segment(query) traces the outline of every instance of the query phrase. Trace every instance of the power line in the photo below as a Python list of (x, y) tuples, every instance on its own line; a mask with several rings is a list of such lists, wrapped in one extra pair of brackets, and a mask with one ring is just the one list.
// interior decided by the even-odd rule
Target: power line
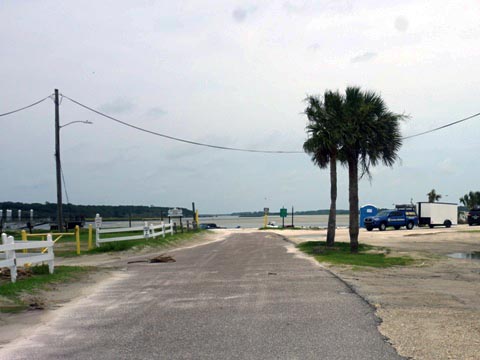
[(416, 134), (408, 136), (402, 138), (403, 140), (408, 139), (426, 134), (439, 130), (444, 128), (449, 127), (454, 125), (468, 120), (478, 116), (480, 115), (480, 113), (479, 113), (472, 115), (463, 119), (458, 120), (439, 127), (426, 131)]
[[(197, 142), (179, 138), (156, 132), (133, 125), (120, 120), (89, 107), (64, 95), (61, 96), (86, 109), (112, 120), (121, 124), (135, 129), (144, 132), (176, 141), (201, 146), (225, 150), (259, 153), (293, 154), (305, 153), (302, 151), (292, 151), (270, 150), (261, 150), (237, 148), (221, 146)], [(416, 137), (437, 131), (457, 124), (479, 116), (480, 112), (468, 117), (449, 123), (433, 129), (416, 134), (403, 137), (402, 139), (404, 140)]]
[(50, 98), (51, 95), (50, 95), (46, 97), (29, 105), (23, 107), (18, 109), (1, 114), (0, 113), (0, 117), (12, 114), (29, 108), (41, 103), (42, 102), (49, 98)]
[(209, 144), (183, 139), (160, 133), (136, 126), (126, 122), (120, 120), (87, 106), (62, 94), (62, 98), (63, 97), (80, 106), (86, 109), (123, 125), (133, 128), (137, 130), (172, 140), (190, 144), (200, 146), (224, 150), (258, 153), (285, 154), (292, 154), (305, 153), (302, 151), (293, 151), (271, 150), (260, 150), (239, 148), (229, 147)]

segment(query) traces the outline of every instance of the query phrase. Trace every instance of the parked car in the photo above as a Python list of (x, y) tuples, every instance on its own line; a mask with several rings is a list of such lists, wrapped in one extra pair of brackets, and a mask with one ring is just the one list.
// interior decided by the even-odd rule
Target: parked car
[(409, 230), (418, 224), (418, 218), (415, 211), (414, 207), (409, 207), (397, 206), (397, 208), (392, 210), (384, 210), (380, 212), (375, 216), (365, 218), (364, 223), (365, 227), (368, 231), (372, 231), (374, 228), (378, 228), (380, 231), (384, 231), (388, 227), (393, 227), (397, 230), (404, 226)]
[(475, 207), (475, 208), (470, 210), (467, 215), (467, 219), (468, 223), (470, 226), (475, 225), (480, 225), (480, 207)]

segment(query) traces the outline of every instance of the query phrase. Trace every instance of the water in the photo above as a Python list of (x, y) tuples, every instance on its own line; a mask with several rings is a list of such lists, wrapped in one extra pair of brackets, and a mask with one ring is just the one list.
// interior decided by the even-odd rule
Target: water
[(453, 253), (446, 255), (449, 257), (457, 259), (479, 260), (480, 260), (480, 252), (478, 251), (473, 251), (475, 252), (462, 253), (462, 252), (457, 253)]
[[(200, 217), (200, 223), (213, 223), (222, 228), (258, 228), (263, 227), (264, 220), (263, 217), (249, 217), (227, 216), (204, 217)], [(328, 215), (296, 215), (294, 218), (294, 225), (297, 227), (319, 227), (323, 228), (327, 227), (328, 219)], [(119, 227), (129, 227), (129, 221), (103, 221), (102, 228)], [(337, 215), (337, 227), (348, 227), (349, 215)], [(275, 222), (277, 226), (282, 226), (282, 219), (278, 216), (268, 216), (268, 222)], [(292, 222), (291, 216), (285, 217), (285, 226), (291, 226)], [(144, 222), (142, 221), (132, 221), (132, 226), (143, 226)], [(192, 218), (183, 218), (182, 221), (185, 226), (187, 221), (192, 221)], [(160, 220), (156, 221), (148, 221), (155, 224), (159, 223)], [(163, 221), (167, 222), (168, 218)], [(180, 223), (176, 219), (175, 222)], [(88, 226), (89, 222), (85, 225)]]

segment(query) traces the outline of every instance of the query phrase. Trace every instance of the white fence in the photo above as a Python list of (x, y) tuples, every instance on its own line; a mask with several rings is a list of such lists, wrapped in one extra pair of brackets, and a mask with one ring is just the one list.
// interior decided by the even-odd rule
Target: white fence
[[(54, 256), (53, 247), (54, 243), (51, 234), (47, 234), (47, 241), (15, 241), (13, 236), (8, 236), (2, 232), (1, 239), (2, 237), (2, 243), (0, 246), (0, 267), (7, 267), (10, 269), (11, 281), (15, 283), (17, 276), (17, 267), (22, 266), (26, 264), (48, 262), (49, 270), (50, 274), (52, 274), (54, 270)], [(48, 249), (46, 253), (30, 253), (16, 252), (16, 250), (33, 249), (44, 249), (44, 248)]]
[[(169, 233), (173, 236), (173, 231), (174, 226), (171, 222), (167, 224), (163, 223), (157, 225), (149, 224), (145, 222), (144, 226), (133, 227), (123, 228), (113, 228), (101, 229), (101, 221), (96, 228), (96, 246), (98, 247), (102, 243), (121, 241), (144, 239), (155, 238), (161, 235), (161, 236), (165, 237), (166, 234)], [(127, 232), (138, 232), (141, 231), (144, 233), (135, 235), (101, 238), (102, 234), (124, 233)]]

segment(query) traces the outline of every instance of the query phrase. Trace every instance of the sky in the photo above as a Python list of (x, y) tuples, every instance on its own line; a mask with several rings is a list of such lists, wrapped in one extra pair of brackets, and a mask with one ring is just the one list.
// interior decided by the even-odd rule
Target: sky
[[(221, 146), (261, 150), (301, 151), (306, 137), (305, 97), (354, 86), (379, 93), (392, 111), (410, 116), (401, 124), (402, 136), (413, 135), (480, 112), (478, 97), (480, 85), (480, 21), (480, 1), (365, 0), (204, 1), (104, 0), (100, 1), (2, 0), (0, 4), (0, 114), (28, 105), (59, 90), (61, 94), (132, 125), (175, 137)], [(237, 152), (190, 145), (141, 132), (98, 115), (61, 96), (60, 121), (63, 125), (73, 121), (89, 121), (94, 124), (73, 123), (61, 129), (61, 158), (66, 188), (63, 198), (73, 204), (142, 205), (191, 207), (193, 201), (201, 213), (228, 213), (242, 211), (278, 210), (283, 206), (300, 210), (329, 208), (329, 170), (316, 167), (306, 153), (272, 154)], [(434, 188), (446, 202), (457, 202), (462, 195), (479, 189), (480, 116), (445, 129), (404, 141), (397, 163), (391, 168), (379, 166), (372, 170), (372, 179), (361, 179), (359, 189), (360, 205), (369, 204), (387, 208), (400, 203), (427, 201), (427, 193)], [(50, 98), (32, 108), (0, 118), (0, 201), (56, 202), (54, 104)], [(339, 167), (337, 209), (348, 209), (348, 173)]]

